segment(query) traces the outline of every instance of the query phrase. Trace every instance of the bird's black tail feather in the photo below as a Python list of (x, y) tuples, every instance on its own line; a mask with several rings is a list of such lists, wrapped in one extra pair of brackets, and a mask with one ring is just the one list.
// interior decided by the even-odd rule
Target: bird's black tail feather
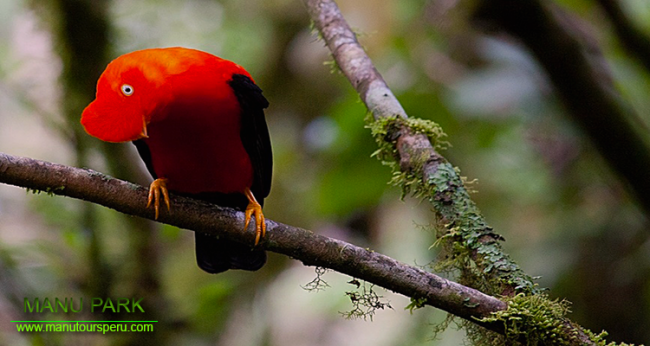
[(239, 269), (253, 271), (260, 269), (266, 263), (266, 251), (258, 249), (253, 249), (249, 246), (235, 242), (223, 239), (218, 239), (210, 235), (198, 232), (195, 232), (196, 250), (196, 257), (198, 266), (206, 272), (214, 274), (222, 272), (231, 269)]
[[(253, 249), (251, 245), (239, 243), (223, 239), (219, 239), (213, 236), (195, 231), (196, 253), (197, 265), (206, 272), (214, 274), (226, 271), (230, 269), (237, 269), (255, 271), (261, 268), (266, 262), (266, 252), (261, 249)], [(231, 194), (209, 193), (200, 193), (191, 195), (192, 197), (207, 201), (222, 206), (229, 206), (242, 211), (248, 206), (248, 200), (245, 195), (237, 193)]]

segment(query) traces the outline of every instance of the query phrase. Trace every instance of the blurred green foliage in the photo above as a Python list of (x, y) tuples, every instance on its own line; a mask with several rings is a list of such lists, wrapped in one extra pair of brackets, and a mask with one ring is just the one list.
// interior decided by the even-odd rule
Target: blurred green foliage
[[(447, 0), (410, 1), (340, 0), (339, 5), (377, 66), (411, 117), (430, 119), (441, 125), (451, 146), (442, 153), (470, 179), (479, 179), (473, 198), (496, 232), (508, 239), (503, 246), (520, 265), (554, 296), (572, 301), (570, 318), (593, 330), (606, 329), (614, 341), (650, 343), (650, 246), (647, 220), (578, 129), (569, 122), (544, 75), (530, 55), (512, 40), (479, 32), (470, 24), (471, 2)], [(363, 123), (366, 110), (342, 75), (331, 71), (331, 57), (311, 29), (306, 12), (299, 1), (113, 0), (108, 7), (110, 57), (145, 47), (179, 45), (202, 49), (241, 64), (252, 74), (272, 104), (267, 113), (276, 164), (272, 190), (264, 212), (270, 218), (366, 246), (412, 264), (425, 265), (436, 257), (436, 250), (426, 250), (435, 238), (417, 225), (434, 222), (427, 205), (399, 200), (400, 191), (388, 185), (390, 170), (369, 156), (378, 148)], [(350, 310), (348, 278), (329, 272), (323, 276), (330, 286), (325, 292), (311, 293), (300, 288), (317, 276), (312, 269), (272, 253), (268, 265), (256, 273), (231, 272), (211, 277), (195, 266), (192, 233), (159, 226), (142, 241), (133, 230), (133, 222), (112, 211), (96, 208), (94, 233), (109, 276), (102, 278), (111, 297), (149, 292), (144, 305), (160, 320), (156, 331), (158, 344), (179, 345), (287, 345), (456, 345), (464, 336), (450, 329), (433, 341), (431, 323), (445, 319), (442, 313), (431, 308), (404, 311), (410, 300), (381, 291), (394, 309), (378, 311), (371, 322), (344, 320), (338, 312)], [(47, 317), (24, 315), (21, 303), (25, 296), (75, 297), (89, 294), (89, 278), (98, 275), (92, 261), (91, 233), (79, 223), (84, 204), (64, 198), (27, 194), (13, 187), (0, 185), (0, 344), (23, 345), (112, 344), (146, 344), (152, 336), (19, 334), (9, 320)], [(80, 130), (78, 122), (65, 120), (65, 85), (59, 77), (64, 65), (58, 55), (60, 38), (55, 38), (56, 13), (35, 11), (44, 1), (0, 1), (0, 151), (68, 164), (78, 162), (70, 129)], [(563, 0), (556, 3), (604, 55), (604, 74), (611, 74), (622, 97), (647, 123), (650, 109), (650, 76), (620, 45), (598, 6), (592, 1)], [(88, 167), (104, 172), (121, 168), (96, 141), (89, 139)], [(626, 11), (650, 35), (650, 6), (645, 0), (624, 0)]]

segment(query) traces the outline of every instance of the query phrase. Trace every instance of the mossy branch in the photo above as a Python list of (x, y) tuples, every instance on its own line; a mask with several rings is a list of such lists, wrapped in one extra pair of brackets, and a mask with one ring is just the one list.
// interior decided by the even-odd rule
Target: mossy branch
[[(523, 272), (519, 266), (504, 253), (499, 242), (504, 239), (494, 232), (486, 222), (465, 188), (458, 169), (454, 167), (433, 148), (445, 147), (444, 134), (438, 125), (427, 120), (398, 117), (381, 117), (371, 122), (369, 126), (379, 148), (375, 155), (385, 164), (393, 169), (392, 183), (401, 187), (404, 195), (409, 194), (429, 201), (443, 225), (438, 231), (438, 244), (442, 244), (449, 256), (445, 263), (439, 263), (437, 267), (441, 270), (448, 270), (452, 267), (460, 271), (462, 284), (477, 288), (491, 295), (511, 295), (516, 292), (539, 293), (540, 289), (535, 284), (532, 278)], [(474, 262), (469, 266), (468, 261)]]
[(332, 53), (337, 64), (356, 90), (372, 116), (368, 123), (380, 149), (374, 155), (393, 168), (394, 174), (392, 182), (403, 187), (404, 193), (428, 199), (446, 230), (441, 235), (446, 240), (454, 241), (467, 251), (456, 252), (450, 256), (455, 258), (462, 253), (472, 255), (484, 276), (490, 277), (490, 285), (477, 285), (491, 294), (513, 294), (519, 291), (533, 293), (538, 291), (530, 276), (526, 275), (501, 249), (499, 242), (503, 238), (492, 231), (470, 197), (456, 168), (435, 150), (444, 147), (444, 133), (437, 124), (426, 120), (409, 118), (357, 40), (355, 35), (341, 14), (335, 2), (330, 0), (304, 0), (315, 26)]
[[(556, 340), (567, 340), (572, 345), (604, 345), (603, 335), (597, 336), (570, 322), (565, 316), (552, 313), (557, 305), (545, 296), (526, 273), (504, 253), (499, 242), (504, 239), (492, 230), (469, 195), (457, 168), (450, 164), (437, 150), (443, 146), (441, 138), (445, 135), (436, 123), (417, 119), (410, 119), (366, 54), (333, 0), (303, 0), (319, 34), (329, 48), (338, 66), (360, 96), (373, 118), (367, 122), (380, 148), (374, 155), (394, 169), (393, 183), (401, 186), (404, 193), (427, 199), (431, 204), (443, 228), (439, 235), (438, 242), (443, 243), (451, 258), (443, 266), (452, 266), (459, 271), (463, 282), (491, 294), (520, 297), (524, 300), (539, 299), (548, 304), (538, 304), (539, 313), (527, 313), (515, 318), (526, 321), (526, 327), (536, 331), (541, 323), (549, 322), (536, 316), (553, 316), (553, 321), (561, 326), (556, 333), (545, 334), (536, 340), (529, 339), (525, 333), (517, 334), (508, 330), (508, 322), (511, 315), (496, 315), (481, 321), (502, 322), (506, 328), (505, 334), (508, 342), (517, 341), (527, 344), (555, 344)], [(493, 338), (477, 331), (475, 341), (488, 342)], [(423, 304), (419, 297), (413, 297), (410, 308), (417, 308)]]

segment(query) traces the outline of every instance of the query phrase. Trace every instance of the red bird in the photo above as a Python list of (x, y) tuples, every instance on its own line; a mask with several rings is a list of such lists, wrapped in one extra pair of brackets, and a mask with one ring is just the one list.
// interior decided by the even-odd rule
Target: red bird
[[(83, 111), (81, 122), (87, 133), (101, 140), (109, 142), (133, 142), (154, 179), (150, 186), (148, 207), (153, 203), (157, 219), (162, 200), (170, 210), (168, 191), (243, 210), (246, 216), (245, 229), (254, 214), (256, 223), (256, 246), (266, 230), (262, 210), (263, 199), (269, 195), (272, 172), (272, 152), (264, 111), (268, 102), (247, 71), (238, 65), (205, 52), (183, 48), (143, 49), (123, 55), (111, 62), (99, 78), (95, 100)], [(196, 253), (198, 266), (209, 273), (217, 273), (232, 269), (257, 270), (266, 262), (266, 251), (196, 232)]]

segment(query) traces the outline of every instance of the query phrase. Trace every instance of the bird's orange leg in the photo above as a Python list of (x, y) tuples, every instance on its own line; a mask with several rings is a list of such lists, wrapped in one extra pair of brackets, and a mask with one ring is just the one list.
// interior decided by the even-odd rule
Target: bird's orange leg
[(256, 229), (256, 236), (254, 245), (256, 246), (259, 242), (260, 238), (264, 237), (266, 232), (266, 228), (265, 219), (263, 214), (261, 205), (257, 201), (249, 188), (246, 188), (244, 192), (246, 196), (249, 201), (249, 203), (245, 211), (245, 225), (244, 229), (247, 229), (250, 221), (253, 214), (255, 215)]
[(149, 208), (153, 200), (153, 202), (155, 213), (155, 218), (157, 221), (159, 214), (161, 194), (162, 192), (162, 198), (167, 207), (168, 211), (171, 211), (168, 191), (167, 186), (167, 178), (160, 178), (155, 180), (151, 183), (148, 198), (147, 208)]

